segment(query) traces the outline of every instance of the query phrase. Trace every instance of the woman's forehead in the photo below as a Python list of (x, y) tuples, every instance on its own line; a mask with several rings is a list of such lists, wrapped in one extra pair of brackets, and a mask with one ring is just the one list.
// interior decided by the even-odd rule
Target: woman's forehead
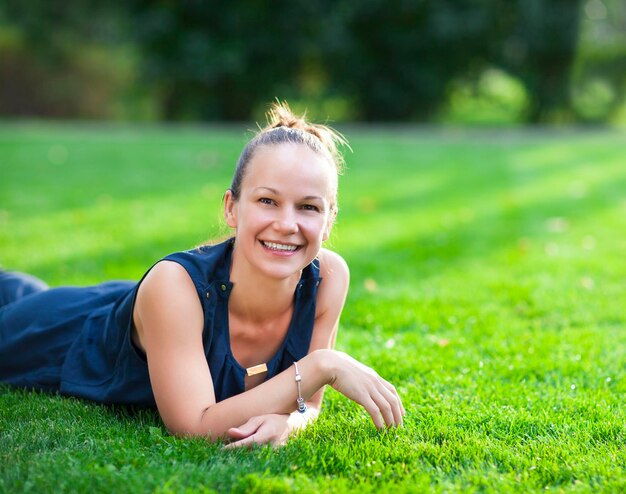
[(265, 145), (258, 148), (249, 163), (242, 184), (243, 188), (265, 187), (277, 190), (289, 188), (312, 189), (324, 194), (329, 193), (334, 194), (337, 186), (337, 176), (336, 171), (332, 165), (324, 156), (312, 150), (306, 145), (289, 143), (277, 145)]

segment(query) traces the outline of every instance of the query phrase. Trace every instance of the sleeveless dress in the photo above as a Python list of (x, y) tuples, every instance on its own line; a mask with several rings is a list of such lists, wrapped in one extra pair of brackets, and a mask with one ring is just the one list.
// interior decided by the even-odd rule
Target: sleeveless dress
[[(0, 309), (0, 381), (18, 386), (56, 392), (100, 402), (155, 407), (155, 402), (149, 378), (146, 356), (132, 341), (133, 309), (139, 283), (122, 281), (104, 283), (90, 287), (63, 287), (46, 289), (42, 282), (22, 274), (0, 272), (0, 301), (6, 302)], [(229, 279), (233, 238), (223, 243), (172, 254), (162, 259), (179, 263), (187, 272), (195, 285), (204, 312), (203, 343), (217, 402), (244, 391), (245, 370), (236, 360), (231, 350), (228, 320), (228, 300), (233, 286)], [(294, 295), (294, 311), (287, 334), (278, 351), (267, 363), (266, 380), (281, 372), (308, 353), (314, 323), (317, 289), (321, 281), (317, 258), (303, 270)]]

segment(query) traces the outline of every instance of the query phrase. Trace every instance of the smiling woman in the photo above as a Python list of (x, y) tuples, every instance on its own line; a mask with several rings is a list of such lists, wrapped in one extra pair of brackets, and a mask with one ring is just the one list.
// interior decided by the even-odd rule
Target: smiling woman
[[(305, 145), (288, 143), (259, 147), (247, 167), (243, 186), (237, 199), (231, 189), (225, 194), (225, 211), (227, 224), (237, 230), (236, 243), (244, 256), (270, 279), (287, 277), (299, 271), (298, 266), (307, 265), (318, 255), (322, 242), (328, 238), (335, 215), (336, 173), (321, 156)], [(259, 256), (253, 255), (258, 250)]]
[(405, 411), (394, 387), (369, 368), (333, 348), (348, 287), (349, 271), (341, 256), (321, 247), (330, 233), (337, 211), (337, 175), (343, 162), (336, 146), (346, 141), (327, 127), (311, 124), (293, 115), (286, 104), (276, 104), (268, 115), (268, 126), (249, 142), (238, 161), (232, 184), (224, 196), (224, 215), (235, 236), (220, 244), (172, 254), (155, 263), (138, 283), (110, 282), (86, 288), (68, 287), (50, 289), (34, 278), (18, 273), (0, 273), (0, 382), (91, 399), (98, 402), (156, 406), (167, 428), (175, 434), (230, 441), (229, 447), (284, 443), (292, 433), (313, 420), (319, 412), (324, 388), (327, 383), (365, 408), (377, 427), (400, 426)]

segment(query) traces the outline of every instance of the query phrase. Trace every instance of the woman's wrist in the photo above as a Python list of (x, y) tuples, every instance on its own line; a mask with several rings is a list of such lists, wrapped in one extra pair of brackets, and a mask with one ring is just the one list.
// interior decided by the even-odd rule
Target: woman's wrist
[(332, 384), (335, 380), (335, 368), (333, 364), (334, 360), (334, 351), (330, 349), (319, 349), (308, 355), (312, 360), (314, 371), (322, 379), (323, 385)]

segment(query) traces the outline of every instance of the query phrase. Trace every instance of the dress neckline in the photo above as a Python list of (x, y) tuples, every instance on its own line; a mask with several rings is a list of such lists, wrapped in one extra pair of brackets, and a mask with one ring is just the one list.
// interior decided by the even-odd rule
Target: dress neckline
[[(306, 281), (305, 274), (310, 268), (308, 264), (302, 271), (300, 278), (296, 286), (294, 295), (293, 310), (287, 331), (280, 346), (271, 358), (264, 363), (267, 365), (267, 370), (266, 379), (272, 373), (277, 361), (283, 353), (295, 329), (297, 316), (301, 303), (301, 296), (302, 288)], [(233, 284), (229, 278), (230, 269), (232, 264), (232, 255), (234, 242), (230, 242), (224, 262), (225, 273), (228, 280), (229, 288), (225, 293), (226, 299), (224, 314), (224, 325), (226, 332), (227, 353), (238, 373), (245, 378), (247, 368), (241, 365), (235, 356), (232, 350), (228, 306), (228, 302)]]

